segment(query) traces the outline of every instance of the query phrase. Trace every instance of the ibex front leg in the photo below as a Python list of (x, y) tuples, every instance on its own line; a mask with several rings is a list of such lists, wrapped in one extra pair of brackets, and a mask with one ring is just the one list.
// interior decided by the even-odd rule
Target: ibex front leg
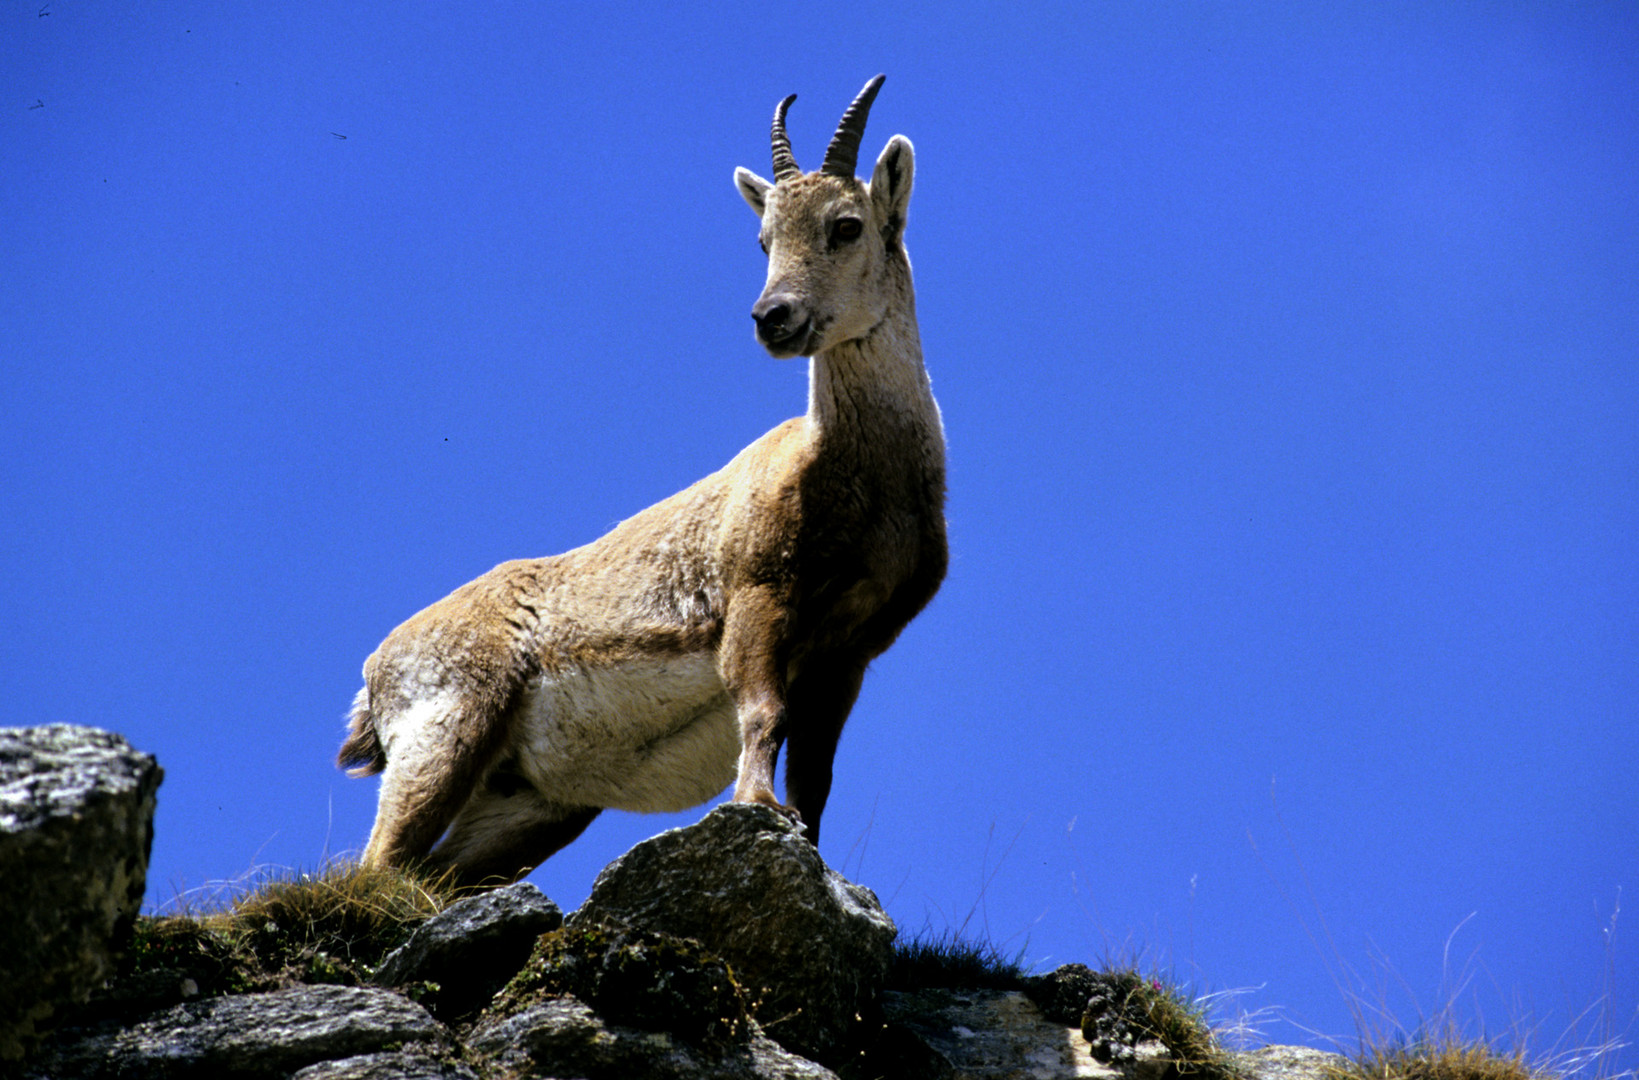
[(786, 735), (785, 663), (790, 615), (788, 606), (770, 588), (751, 588), (734, 597), (726, 616), (719, 663), (724, 683), (736, 705), (741, 747), (733, 801), (766, 805), (795, 817), (794, 810), (783, 805), (774, 793), (775, 762)]
[(851, 657), (809, 661), (791, 684), (787, 697), (786, 790), (787, 802), (799, 815), (809, 841), (817, 845), (821, 818), (832, 786), (833, 765), (840, 734), (860, 690), (866, 662)]

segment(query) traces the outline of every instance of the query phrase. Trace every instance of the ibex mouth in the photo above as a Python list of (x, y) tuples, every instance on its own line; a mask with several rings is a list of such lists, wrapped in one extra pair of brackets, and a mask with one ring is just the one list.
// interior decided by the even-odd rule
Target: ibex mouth
[(773, 330), (759, 326), (756, 335), (759, 342), (773, 357), (782, 359), (800, 356), (811, 355), (813, 343), (817, 333), (811, 320), (806, 320), (798, 326), (789, 328), (783, 327)]
[(778, 292), (760, 298), (751, 313), (756, 323), (756, 338), (776, 358), (785, 358), (808, 354), (820, 328), (804, 304), (790, 293)]

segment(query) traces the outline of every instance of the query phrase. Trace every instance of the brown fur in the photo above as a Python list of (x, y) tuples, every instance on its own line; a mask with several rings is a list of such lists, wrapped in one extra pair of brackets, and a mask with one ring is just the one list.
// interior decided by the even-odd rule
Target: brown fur
[[(946, 571), (943, 432), (921, 360), (908, 260), (900, 243), (911, 178), (911, 145), (896, 136), (877, 164), (872, 183), (822, 173), (784, 177), (776, 187), (741, 170), (736, 180), (762, 220), (771, 273), (758, 309), (761, 338), (775, 355), (812, 351), (809, 412), (775, 427), (717, 472), (623, 522), (598, 541), (554, 557), (505, 563), (406, 621), (370, 657), (339, 760), (360, 776), (384, 770), (380, 809), (364, 859), (369, 864), (425, 860), (471, 881), (519, 877), (580, 832), (605, 804), (655, 808), (701, 800), (721, 765), (720, 719), (731, 705), (739, 735), (734, 799), (781, 807), (801, 819), (813, 839), (829, 794), (835, 748), (867, 667), (934, 595)], [(763, 314), (775, 299), (806, 320), (800, 343)], [(782, 745), (787, 753), (786, 804), (772, 793), (775, 762)], [(622, 788), (625, 769), (650, 770), (653, 794)], [(836, 222), (846, 217), (864, 224), (858, 241), (838, 242)]]

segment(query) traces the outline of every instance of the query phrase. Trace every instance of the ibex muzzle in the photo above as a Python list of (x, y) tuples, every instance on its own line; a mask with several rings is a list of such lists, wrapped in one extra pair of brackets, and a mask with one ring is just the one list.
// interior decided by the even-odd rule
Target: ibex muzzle
[(812, 336), (812, 321), (806, 307), (795, 294), (788, 292), (764, 293), (753, 307), (752, 316), (756, 322), (756, 338), (770, 353), (780, 357), (788, 357), (809, 354), (807, 346)]

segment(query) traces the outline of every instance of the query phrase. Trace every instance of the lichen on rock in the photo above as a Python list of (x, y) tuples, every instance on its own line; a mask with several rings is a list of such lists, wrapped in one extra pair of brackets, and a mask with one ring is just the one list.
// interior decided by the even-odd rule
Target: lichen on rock
[(164, 775), (152, 756), (135, 751), (121, 736), (89, 727), (62, 724), (22, 729), (0, 729), (0, 912), (0, 955), (5, 958), (6, 974), (0, 981), (0, 1061), (17, 1060), (57, 1020), (65, 1006), (78, 1004), (115, 971), (118, 953), (129, 934), (144, 893), (157, 789)]
[(896, 930), (872, 892), (829, 869), (792, 820), (764, 806), (724, 803), (693, 826), (671, 830), (636, 845), (600, 873), (585, 904), (567, 920), (572, 928), (604, 924), (636, 926), (699, 942), (727, 962), (750, 997), (754, 1015), (772, 1038), (796, 1053), (826, 1062), (848, 1038), (859, 1016), (870, 1011), (887, 977)]

